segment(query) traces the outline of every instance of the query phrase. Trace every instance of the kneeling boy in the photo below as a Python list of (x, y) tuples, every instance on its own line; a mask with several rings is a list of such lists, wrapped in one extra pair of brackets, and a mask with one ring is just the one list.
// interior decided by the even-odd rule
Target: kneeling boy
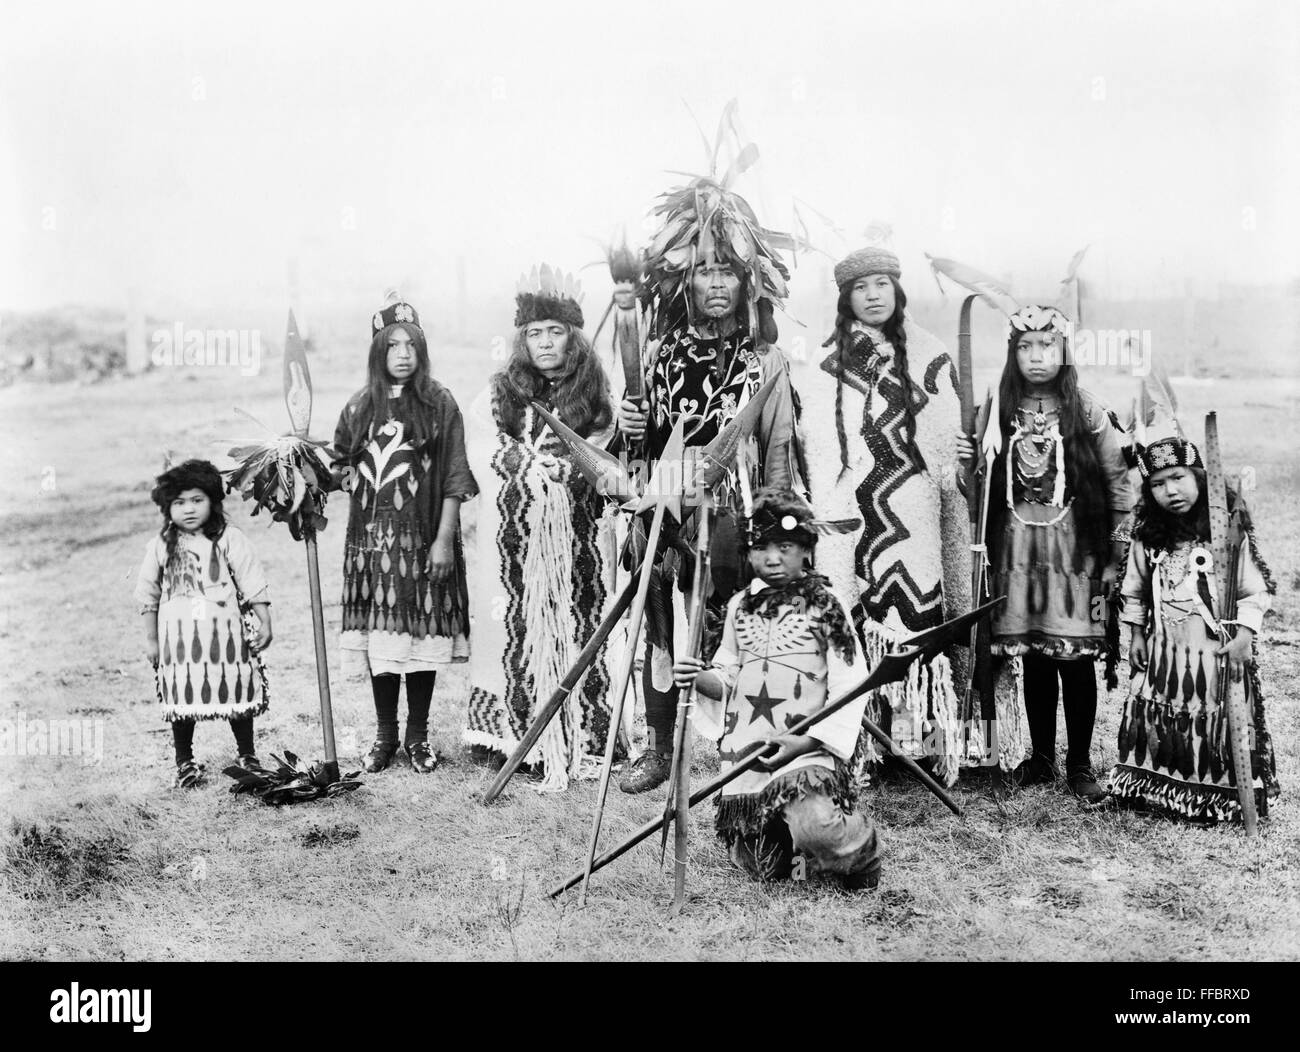
[(688, 656), (674, 665), (675, 682), (680, 689), (697, 688), (697, 727), (717, 740), (723, 771), (749, 752), (755, 742), (770, 742), (770, 757), (722, 788), (715, 828), (728, 847), (732, 863), (765, 880), (825, 873), (838, 875), (847, 888), (875, 888), (880, 874), (880, 850), (873, 822), (855, 811), (850, 762), (858, 740), (867, 699), (863, 696), (798, 736), (787, 733), (789, 727), (861, 681), (867, 673), (850, 617), (823, 577), (811, 571), (811, 556), (819, 533), (857, 524), (821, 524), (801, 499), (789, 491), (765, 490), (758, 494), (744, 536), (755, 580), (728, 603), (722, 642), (710, 666)]

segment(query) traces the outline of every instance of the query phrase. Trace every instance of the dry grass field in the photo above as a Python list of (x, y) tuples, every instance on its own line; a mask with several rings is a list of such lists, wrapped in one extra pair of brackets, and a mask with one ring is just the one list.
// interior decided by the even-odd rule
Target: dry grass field
[[(958, 820), (915, 784), (892, 780), (860, 801), (881, 825), (887, 853), (882, 884), (875, 893), (850, 895), (822, 882), (759, 886), (731, 868), (711, 833), (709, 807), (693, 828), (689, 907), (669, 920), (670, 883), (651, 840), (595, 877), (587, 909), (547, 900), (544, 889), (579, 865), (595, 795), (592, 783), (543, 797), (518, 778), (498, 804), (483, 808), (475, 798), (491, 777), (457, 745), (469, 685), (460, 667), (439, 682), (433, 720), (444, 765), (429, 778), (395, 767), (348, 797), (276, 810), (228, 793), (219, 769), (233, 758), (233, 739), (223, 723), (200, 725), (195, 752), (217, 774), (197, 792), (171, 790), (171, 734), (158, 717), (130, 588), (147, 538), (158, 522), (147, 493), (165, 450), (211, 457), (255, 432), (232, 405), (280, 427), (279, 358), (270, 358), (258, 377), (215, 368), (157, 370), (143, 377), (94, 385), (17, 385), (0, 392), (0, 720), (86, 719), (102, 727), (103, 757), (0, 755), (0, 959), (164, 960), (468, 959), (1034, 959), (1300, 959), (1300, 601), (1300, 427), (1295, 374), (1184, 387), (1184, 413), (1196, 435), (1204, 410), (1217, 406), (1230, 465), (1256, 468), (1259, 537), (1280, 587), (1260, 645), (1283, 796), (1253, 843), (1235, 829), (1195, 829), (1133, 815), (1083, 812), (1064, 794), (1039, 787), (998, 803), (976, 784), (958, 789), (967, 817)], [(268, 655), (273, 707), (257, 724), (260, 755), (288, 748), (310, 759), (321, 752), (303, 547), (232, 500), (227, 511), (250, 536), (272, 581), (276, 639)], [(346, 395), (361, 384), (364, 352), (328, 346), (315, 361), (316, 434), (328, 435)], [(373, 713), (367, 684), (342, 680), (333, 651), (334, 699), (345, 770), (371, 737)], [(476, 394), (490, 367), (485, 350), (437, 351), (436, 368), (464, 405)], [(332, 642), (338, 634), (343, 504), (321, 538), (322, 581)], [(601, 843), (610, 844), (660, 810), (662, 796), (629, 797), (613, 790)], [(1114, 759), (1119, 697), (1101, 703), (1093, 755), (1102, 769)], [(1127, 405), (1133, 382), (1109, 375), (1091, 386)], [(716, 770), (716, 752), (699, 742), (695, 780)]]

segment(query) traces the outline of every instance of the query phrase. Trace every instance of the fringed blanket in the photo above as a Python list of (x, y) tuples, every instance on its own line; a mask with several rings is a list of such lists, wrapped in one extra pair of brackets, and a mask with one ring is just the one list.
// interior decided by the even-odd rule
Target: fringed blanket
[[(478, 398), (469, 412), (471, 465), (483, 491), (478, 507), (476, 584), (473, 593), (475, 643), (471, 663), (471, 698), (463, 741), (510, 755), (594, 633), (613, 598), (614, 512), (572, 465), (563, 444), (530, 409), (525, 416), (522, 441), (499, 426), (489, 389)], [(544, 766), (543, 790), (563, 790), (572, 778), (583, 776), (583, 759), (604, 751), (610, 718), (610, 678), (603, 650), (572, 692), (526, 760)], [(601, 445), (610, 435), (602, 432), (589, 438)]]
[[(926, 465), (922, 471), (907, 451), (904, 392), (895, 363), (895, 350), (877, 330), (867, 330), (876, 349), (868, 354), (853, 353), (842, 366), (834, 349), (797, 380), (803, 405), (804, 437), (813, 505), (824, 518), (862, 517), (865, 526), (857, 534), (826, 537), (818, 543), (817, 565), (845, 601), (851, 603), (868, 666), (903, 639), (969, 610), (970, 544), (966, 501), (957, 489), (955, 434), (960, 425), (960, 408), (952, 359), (940, 341), (908, 320), (905, 324), (909, 376), (920, 390), (912, 392), (917, 446)], [(872, 694), (866, 715), (889, 733), (902, 751), (914, 758), (929, 757), (939, 778), (951, 786), (959, 771), (962, 739), (955, 686), (963, 682), (965, 651), (955, 648), (926, 666), (913, 666), (907, 680)], [(1013, 698), (999, 703), (999, 741), (1003, 767), (1015, 766), (1022, 750), (1018, 707)], [(866, 738), (861, 753), (864, 766), (880, 762), (881, 752), (874, 739)], [(847, 446), (847, 469), (842, 464), (836, 419), (842, 422)]]
[[(1241, 821), (1225, 711), (1218, 704), (1217, 638), (1208, 626), (1216, 616), (1212, 587), (1212, 559), (1207, 549), (1184, 542), (1170, 552), (1150, 555), (1139, 540), (1133, 540), (1123, 589), (1125, 604), (1122, 619), (1144, 631), (1149, 601), (1157, 612), (1147, 633), (1147, 667), (1132, 678), (1119, 729), (1117, 764), (1111, 774), (1111, 794), (1183, 818), (1202, 821)], [(1244, 691), (1252, 723), (1249, 729), (1253, 783), (1259, 815), (1267, 815), (1268, 799), (1280, 792), (1257, 669), (1252, 665), (1241, 683), (1230, 688)], [(1269, 600), (1264, 579), (1253, 558), (1245, 560), (1239, 586), (1238, 621), (1258, 633)]]

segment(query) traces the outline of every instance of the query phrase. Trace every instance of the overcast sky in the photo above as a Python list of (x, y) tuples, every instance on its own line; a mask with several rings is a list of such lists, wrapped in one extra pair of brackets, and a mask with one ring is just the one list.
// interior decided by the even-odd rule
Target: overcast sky
[[(793, 201), (807, 202), (810, 234), (833, 256), (858, 244), (869, 222), (884, 221), (915, 284), (927, 250), (1013, 277), (1024, 292), (1053, 288), (1073, 250), (1092, 242), (1086, 273), (1103, 296), (1183, 289), (1185, 281), (1282, 282), (1300, 275), (1297, 5), (1293, 3), (869, 2), (626, 3), (289, 4), (217, 3), (6, 4), (0, 59), (0, 307), (120, 302), (133, 284), (149, 304), (283, 302), (287, 259), (298, 258), (302, 282), (317, 296), (374, 298), (390, 283), (419, 291), (453, 287), (461, 257), (472, 296), (489, 287), (511, 295), (518, 272), (542, 258), (572, 269), (599, 257), (597, 242), (625, 225), (635, 242), (653, 196), (708, 163), (691, 111), (711, 136), (726, 100), (738, 98), (741, 123), (763, 158), (742, 186), (769, 227), (790, 229)], [(825, 264), (811, 261), (798, 280), (822, 280)], [(813, 208), (845, 230), (844, 241), (813, 217)]]

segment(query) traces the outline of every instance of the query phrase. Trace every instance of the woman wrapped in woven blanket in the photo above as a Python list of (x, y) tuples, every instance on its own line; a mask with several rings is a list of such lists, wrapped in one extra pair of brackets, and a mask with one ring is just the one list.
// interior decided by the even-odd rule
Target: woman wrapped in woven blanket
[[(1119, 727), (1118, 762), (1111, 773), (1111, 794), (1119, 804), (1199, 821), (1242, 821), (1235, 779), (1231, 767), (1226, 715), (1218, 702), (1217, 688), (1224, 661), (1229, 675), (1246, 693), (1253, 783), (1259, 816), (1267, 816), (1268, 799), (1280, 793), (1255, 654), (1255, 641), (1276, 586), (1257, 548), (1253, 529), (1247, 519), (1247, 544), (1238, 577), (1237, 634), (1222, 646), (1216, 627), (1220, 609), (1214, 586), (1205, 472), (1198, 449), (1180, 437), (1167, 437), (1151, 443), (1138, 454), (1138, 468), (1143, 480), (1122, 589), (1124, 603), (1120, 618), (1130, 628), (1130, 690)], [(1236, 495), (1229, 489), (1229, 507), (1236, 505)]]
[(851, 767), (867, 702), (864, 695), (798, 736), (787, 729), (863, 679), (866, 665), (849, 614), (824, 577), (810, 570), (819, 530), (839, 527), (815, 520), (809, 507), (791, 491), (768, 489), (759, 492), (743, 535), (754, 580), (727, 603), (722, 642), (709, 665), (696, 656), (678, 657), (673, 667), (676, 688), (697, 687), (696, 727), (718, 742), (723, 772), (761, 740), (777, 748), (775, 754), (725, 786), (719, 798), (716, 827), (734, 865), (761, 879), (783, 879), (798, 874), (832, 873), (851, 890), (875, 887), (880, 875), (880, 849), (872, 820), (856, 812)]
[[(803, 405), (803, 430), (812, 502), (826, 518), (860, 517), (864, 525), (852, 534), (826, 538), (818, 549), (818, 568), (849, 603), (869, 661), (874, 661), (903, 639), (965, 612), (969, 608), (970, 546), (967, 505), (957, 487), (955, 434), (961, 422), (953, 361), (943, 343), (908, 316), (898, 257), (885, 247), (870, 246), (851, 253), (834, 266), (839, 294), (834, 332), (825, 344), (832, 353), (802, 369), (797, 381)], [(915, 665), (907, 678), (872, 695), (866, 714), (892, 737), (901, 752), (930, 764), (942, 782), (954, 783), (962, 760), (956, 684), (962, 682), (964, 650), (955, 648), (927, 665)], [(1000, 691), (999, 736), (1002, 759), (1009, 770), (1021, 757), (1017, 695), (1012, 689)], [(885, 759), (873, 739), (864, 737), (863, 774)], [(1014, 668), (1003, 668), (1014, 689)]]
[[(463, 743), (503, 756), (512, 754), (613, 604), (615, 506), (604, 499), (577, 468), (565, 443), (533, 408), (534, 401), (588, 441), (603, 448), (614, 433), (608, 379), (582, 329), (581, 287), (570, 277), (544, 266), (522, 282), (516, 300), (512, 356), (468, 411), (470, 465), (484, 490), (478, 506), (476, 579), (473, 597), (475, 642), (471, 665), (471, 692)], [(543, 775), (540, 790), (564, 790), (572, 779), (596, 774), (596, 758), (604, 751), (610, 722), (610, 677), (603, 649), (583, 675), (526, 760)]]
[[(1102, 404), (1080, 387), (1068, 344), (1069, 320), (1053, 307), (1024, 306), (1010, 316), (1006, 361), (983, 441), (991, 465), (988, 537), (991, 594), (1006, 598), (990, 623), (994, 655), (1023, 657), (1025, 705), (1033, 752), (1012, 774), (1017, 786), (1056, 781), (1057, 687), (1063, 697), (1067, 734), (1066, 780), (1069, 790), (1090, 804), (1106, 798), (1089, 762), (1097, 695), (1095, 658), (1107, 653), (1103, 598), (1119, 580), (1125, 548), (1119, 532), (1132, 504), (1119, 430)], [(973, 444), (963, 436), (958, 444), (962, 459), (974, 456)]]

